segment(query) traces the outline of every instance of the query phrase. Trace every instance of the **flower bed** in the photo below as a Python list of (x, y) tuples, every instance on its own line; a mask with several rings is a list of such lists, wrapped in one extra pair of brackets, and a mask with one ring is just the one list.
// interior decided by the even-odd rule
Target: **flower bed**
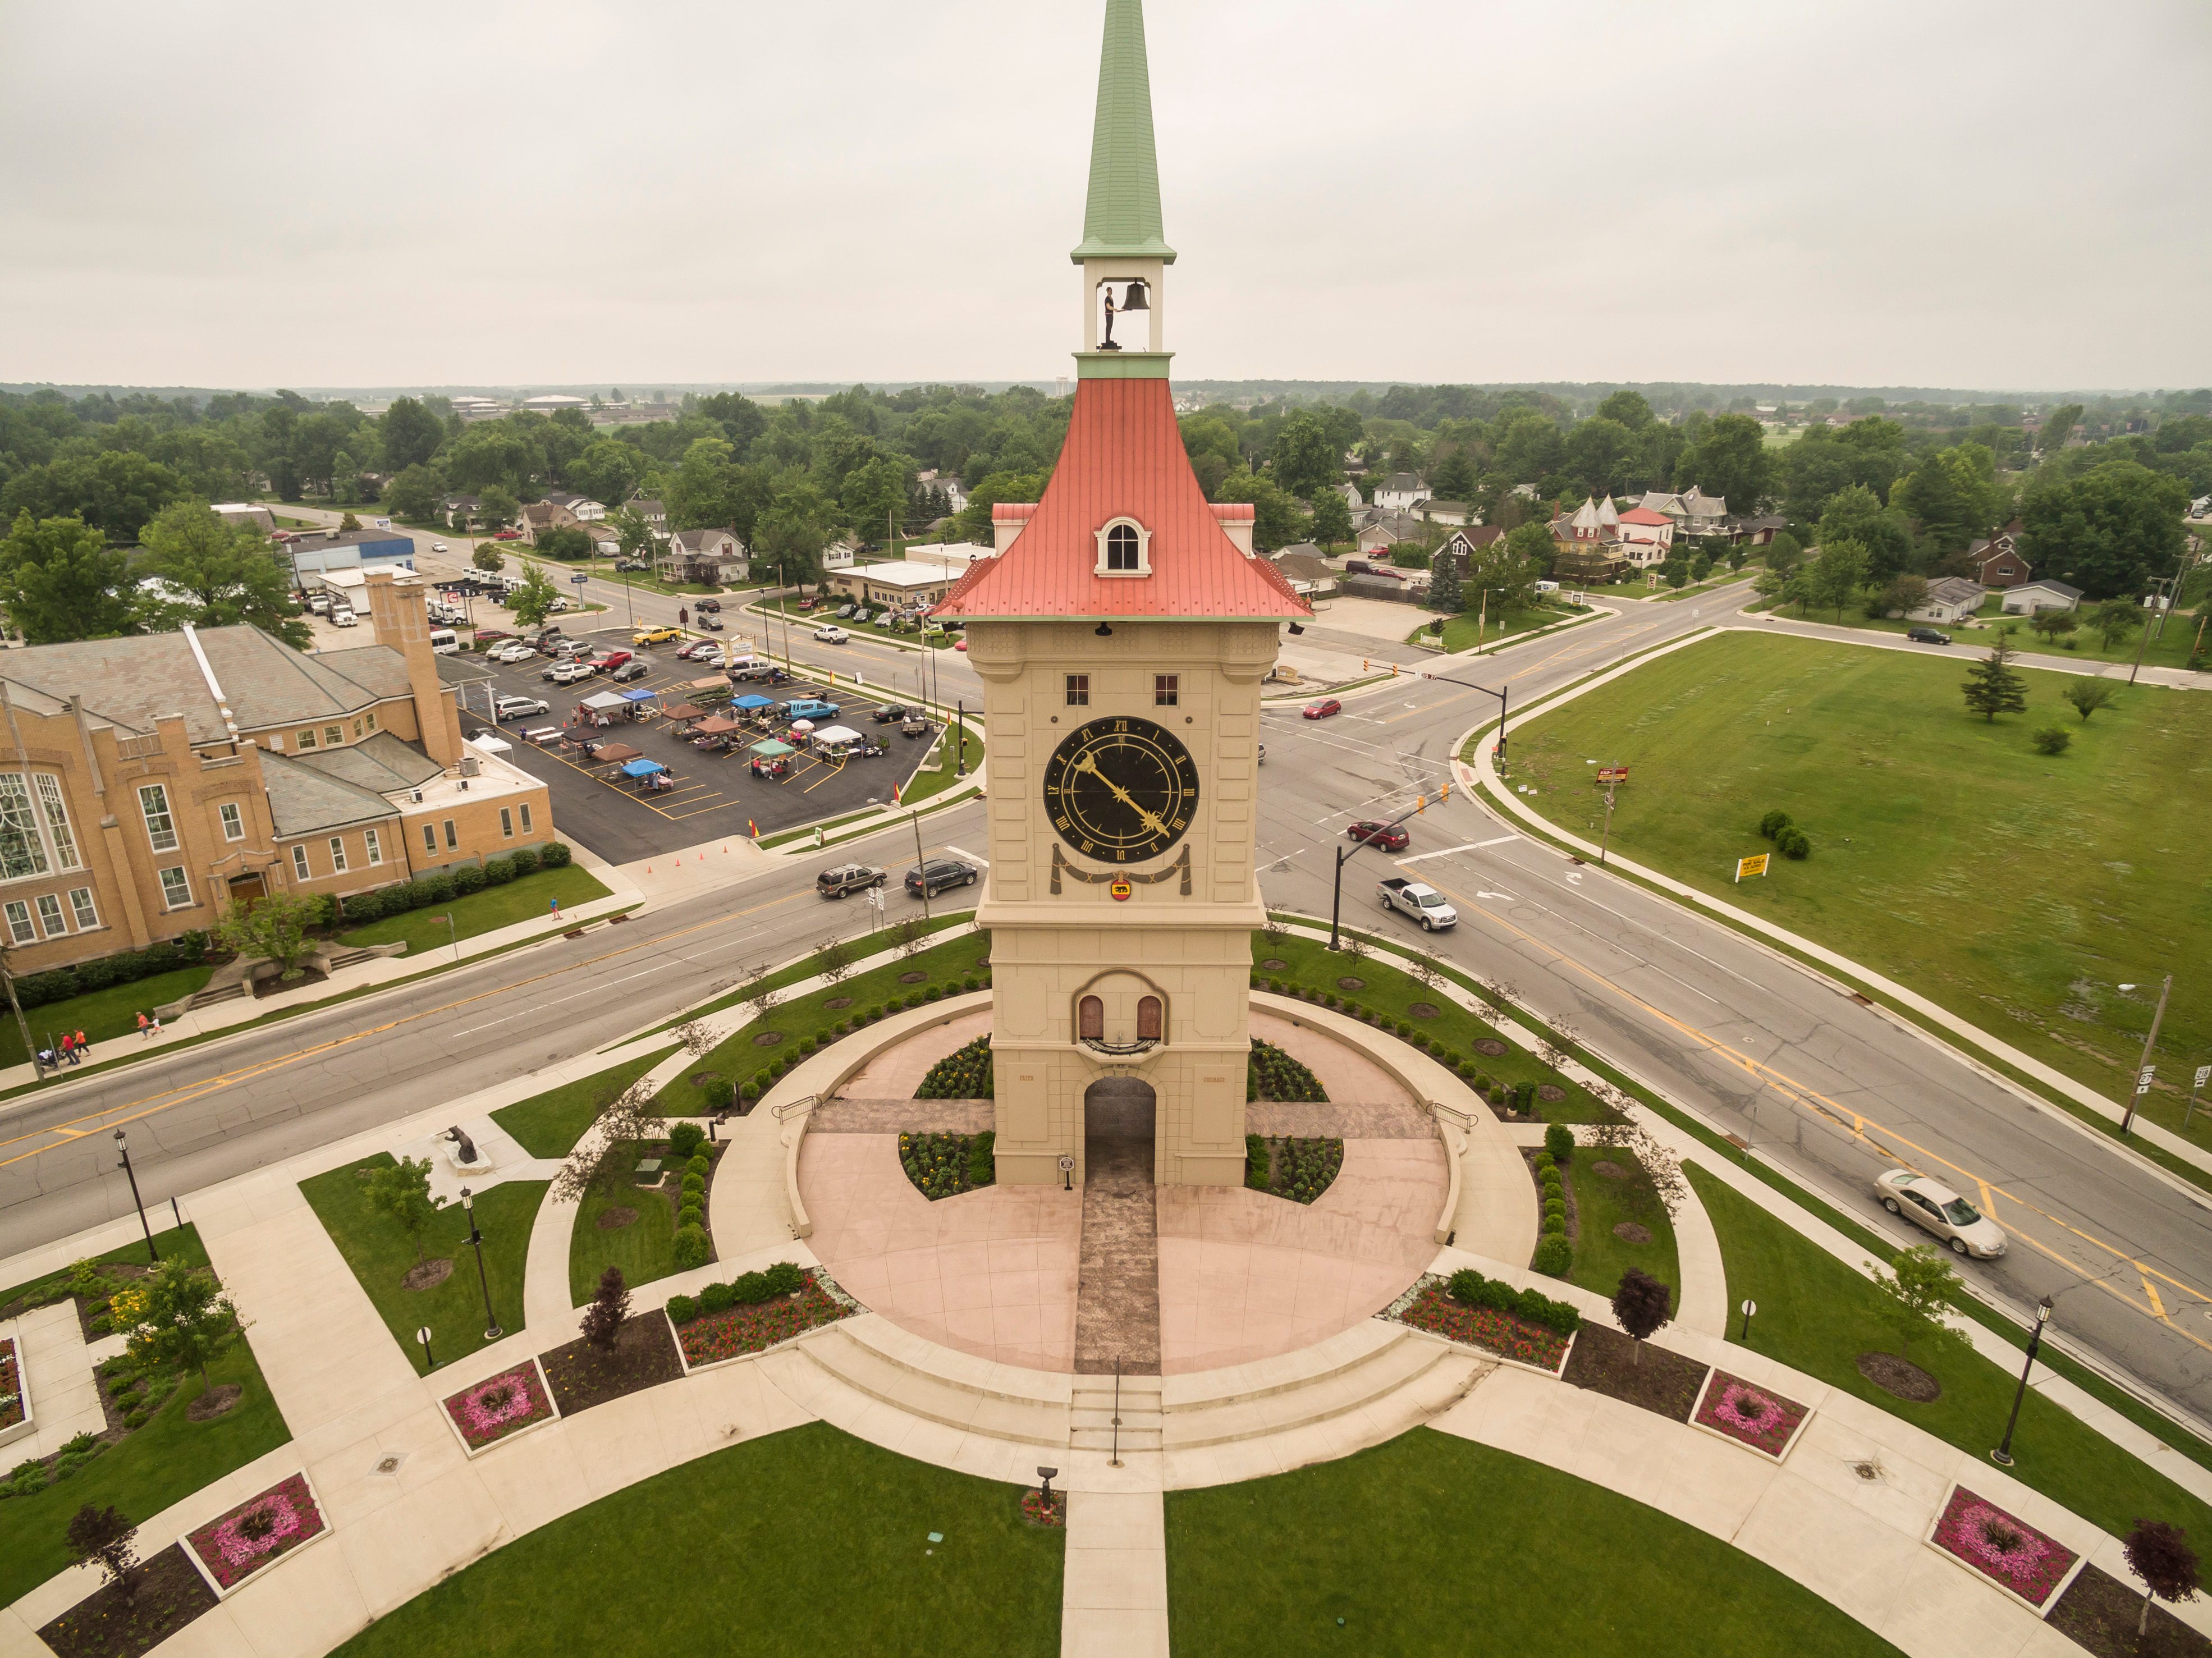
[(847, 1317), (859, 1309), (857, 1304), (826, 1286), (827, 1279), (819, 1272), (809, 1271), (800, 1290), (752, 1304), (738, 1304), (676, 1322), (676, 1333), (687, 1367), (696, 1369), (760, 1352), (818, 1327)]
[(1041, 1490), (1033, 1488), (1024, 1492), (1020, 1503), (1024, 1518), (1030, 1525), (1044, 1528), (1065, 1528), (1067, 1496), (1064, 1491), (1052, 1492), (1048, 1499)]
[(1430, 1278), (1417, 1284), (1389, 1315), (1408, 1325), (1484, 1351), (1499, 1357), (1556, 1376), (1562, 1371), (1571, 1339), (1510, 1313), (1487, 1307), (1464, 1305), (1452, 1299), (1442, 1283)]
[(1697, 1424), (1780, 1460), (1809, 1414), (1808, 1408), (1717, 1369), (1711, 1371), (1693, 1419)]
[(324, 1533), (328, 1528), (303, 1473), (289, 1478), (188, 1534), (185, 1540), (220, 1594), (228, 1594), (258, 1569)]
[(27, 1422), (27, 1411), (22, 1383), (22, 1373), (16, 1347), (13, 1339), (0, 1338), (0, 1435)]
[(1956, 1485), (1939, 1517), (1929, 1540), (1936, 1547), (1972, 1569), (2039, 1612), (2064, 1580), (2077, 1558), (2072, 1550), (1960, 1485)]
[(442, 1400), (444, 1409), (471, 1454), (481, 1450), (529, 1427), (555, 1418), (556, 1414), (534, 1358), (480, 1382)]
[(897, 1151), (902, 1168), (914, 1186), (932, 1201), (994, 1183), (994, 1130), (972, 1135), (948, 1133), (900, 1133)]

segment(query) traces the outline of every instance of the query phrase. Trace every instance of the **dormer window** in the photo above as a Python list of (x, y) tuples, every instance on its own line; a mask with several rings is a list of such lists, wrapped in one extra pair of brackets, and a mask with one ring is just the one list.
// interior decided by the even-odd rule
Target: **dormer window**
[(1150, 531), (1133, 519), (1121, 518), (1110, 521), (1097, 531), (1097, 561), (1096, 574), (1103, 577), (1143, 577), (1151, 574), (1149, 558)]

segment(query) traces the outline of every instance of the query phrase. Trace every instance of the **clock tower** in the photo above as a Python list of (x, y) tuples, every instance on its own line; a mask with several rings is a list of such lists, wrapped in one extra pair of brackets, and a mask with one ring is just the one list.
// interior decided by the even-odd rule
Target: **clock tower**
[(1155, 1183), (1237, 1185), (1243, 1180), (1251, 930), (1263, 920), (1254, 865), (1261, 681), (1276, 659), (1279, 623), (1310, 612), (1252, 544), (1252, 508), (1207, 501), (1188, 464), (1173, 408), (1164, 329), (1164, 270), (1176, 259), (1163, 236), (1140, 0), (1108, 0), (1084, 236), (1071, 257), (1081, 272), (1082, 325), (1076, 394), (1064, 447), (1040, 502), (994, 507), (995, 556), (975, 563), (935, 612), (965, 623), (969, 660), (986, 683), (990, 868), (977, 921), (991, 930), (997, 1179), (1006, 1183), (1059, 1183), (1067, 1158), (1083, 1179), (1087, 1121), (1109, 1111), (1150, 1134)]

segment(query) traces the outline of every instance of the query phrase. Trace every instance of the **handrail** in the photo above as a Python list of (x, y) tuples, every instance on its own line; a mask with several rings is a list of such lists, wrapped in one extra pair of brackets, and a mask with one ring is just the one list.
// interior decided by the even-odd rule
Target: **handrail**
[(780, 1122), (803, 1110), (810, 1110), (819, 1103), (820, 1096), (816, 1094), (810, 1094), (772, 1108), (772, 1116)]
[(1473, 1127), (1474, 1120), (1471, 1114), (1432, 1098), (1423, 1102), (1431, 1116), (1441, 1119), (1449, 1117), (1459, 1127), (1465, 1129)]

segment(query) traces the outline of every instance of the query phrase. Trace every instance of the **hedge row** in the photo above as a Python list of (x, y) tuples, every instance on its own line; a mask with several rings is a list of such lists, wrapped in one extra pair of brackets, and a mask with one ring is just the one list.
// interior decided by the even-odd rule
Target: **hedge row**
[(562, 868), (571, 863), (571, 851), (564, 843), (552, 842), (542, 848), (523, 847), (510, 854), (485, 860), (482, 865), (462, 865), (381, 889), (349, 896), (343, 901), (344, 920), (354, 925), (444, 902), (511, 881), (539, 870)]
[(191, 931), (173, 940), (156, 943), (143, 950), (130, 950), (15, 978), (15, 985), (18, 999), (25, 1009), (48, 1005), (79, 995), (204, 963), (210, 941), (205, 932)]
[(1489, 1279), (1469, 1268), (1453, 1272), (1447, 1285), (1451, 1298), (1465, 1306), (1486, 1308), (1516, 1316), (1566, 1337), (1578, 1331), (1583, 1316), (1572, 1304), (1550, 1298), (1534, 1290), (1516, 1291), (1501, 1280)]
[(762, 1271), (744, 1273), (733, 1282), (708, 1284), (697, 1297), (684, 1295), (670, 1296), (666, 1303), (668, 1316), (679, 1326), (703, 1315), (724, 1312), (734, 1306), (758, 1304), (777, 1296), (796, 1293), (805, 1285), (803, 1270), (792, 1262), (779, 1262)]

